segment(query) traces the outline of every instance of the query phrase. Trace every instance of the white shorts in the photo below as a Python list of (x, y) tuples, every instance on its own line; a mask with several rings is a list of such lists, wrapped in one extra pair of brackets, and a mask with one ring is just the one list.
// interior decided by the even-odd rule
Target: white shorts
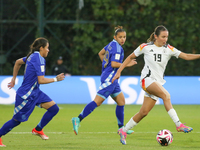
[(154, 82), (157, 81), (155, 79), (148, 77), (145, 78), (140, 81), (140, 85), (145, 92), (144, 96), (147, 97), (153, 98), (152, 99), (157, 101), (158, 99), (159, 101), (159, 97), (156, 96), (148, 93), (146, 89), (146, 88)]

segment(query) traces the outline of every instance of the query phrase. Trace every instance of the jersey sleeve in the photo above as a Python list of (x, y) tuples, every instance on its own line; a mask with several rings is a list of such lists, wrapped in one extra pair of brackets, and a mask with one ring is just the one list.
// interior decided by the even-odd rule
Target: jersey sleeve
[(172, 46), (168, 44), (168, 46), (167, 46), (171, 51), (171, 56), (176, 56), (174, 57), (178, 58), (181, 52), (181, 51)]
[(137, 57), (144, 53), (143, 48), (144, 50), (145, 45), (146, 47), (147, 45), (148, 44), (144, 43), (142, 44), (135, 49), (134, 52), (134, 53), (136, 56)]
[(22, 59), (26, 64), (26, 58), (28, 57), (23, 57)]
[(121, 51), (122, 51), (120, 46), (116, 43), (113, 42), (111, 46), (112, 46), (111, 60), (111, 61), (120, 62), (121, 64), (121, 59), (120, 61), (121, 55)]
[(45, 75), (45, 62), (44, 58), (39, 56), (40, 57), (36, 57), (34, 61), (33, 65), (36, 71), (37, 76), (41, 76)]
[(104, 48), (106, 51), (108, 47), (108, 46), (107, 44)]

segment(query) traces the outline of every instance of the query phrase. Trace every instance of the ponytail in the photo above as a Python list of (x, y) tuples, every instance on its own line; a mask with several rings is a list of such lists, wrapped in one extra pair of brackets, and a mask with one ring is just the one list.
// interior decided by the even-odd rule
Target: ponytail
[(36, 51), (40, 52), (38, 51), (40, 51), (40, 47), (44, 47), (43, 48), (47, 45), (48, 41), (48, 40), (42, 37), (36, 39), (35, 40), (30, 46), (30, 51), (27, 56), (26, 59), (27, 62), (28, 57)]
[(155, 35), (159, 36), (161, 31), (168, 31), (166, 27), (162, 25), (160, 25), (156, 27), (154, 31), (147, 40), (148, 44), (150, 42), (154, 42), (155, 40), (154, 34)]
[(155, 41), (155, 36), (154, 38), (155, 32), (153, 32), (147, 40), (147, 44), (148, 43), (152, 41)]

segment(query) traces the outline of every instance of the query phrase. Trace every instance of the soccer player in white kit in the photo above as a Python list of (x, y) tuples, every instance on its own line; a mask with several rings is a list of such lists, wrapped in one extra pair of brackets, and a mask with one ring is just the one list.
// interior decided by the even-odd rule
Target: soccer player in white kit
[(187, 54), (178, 50), (167, 43), (169, 31), (163, 26), (161, 25), (156, 27), (154, 31), (150, 37), (147, 41), (149, 43), (144, 43), (135, 49), (133, 53), (129, 55), (120, 67), (117, 72), (115, 76), (113, 77), (112, 82), (120, 77), (122, 71), (129, 62), (144, 53), (144, 60), (145, 64), (143, 68), (141, 73), (140, 84), (142, 88), (145, 92), (143, 104), (139, 112), (134, 115), (124, 127), (118, 130), (118, 134), (120, 135), (120, 140), (122, 144), (126, 144), (126, 131), (129, 130), (138, 124), (150, 111), (155, 105), (158, 98), (162, 99), (166, 110), (172, 119), (176, 126), (177, 131), (187, 133), (193, 130), (191, 127), (186, 126), (180, 122), (179, 118), (171, 103), (170, 95), (166, 89), (162, 85), (166, 82), (163, 78), (165, 69), (168, 62), (171, 57), (174, 56), (177, 58), (181, 58), (187, 60), (194, 60), (200, 58), (200, 54)]

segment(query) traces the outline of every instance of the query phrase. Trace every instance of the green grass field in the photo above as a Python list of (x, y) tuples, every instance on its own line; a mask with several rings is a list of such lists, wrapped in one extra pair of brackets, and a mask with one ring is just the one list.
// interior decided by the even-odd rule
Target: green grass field
[[(146, 118), (144, 118), (133, 130), (136, 132), (127, 136), (127, 145), (122, 145), (119, 140), (120, 138), (117, 132), (118, 127), (115, 115), (115, 105), (103, 105), (98, 108), (91, 114), (81, 122), (78, 135), (75, 135), (72, 128), (71, 118), (77, 116), (81, 112), (85, 105), (59, 105), (60, 109), (59, 113), (53, 119), (44, 129), (45, 134), (49, 136), (49, 140), (45, 141), (31, 134), (31, 130), (37, 125), (45, 111), (44, 109), (38, 108), (36, 107), (34, 111), (27, 122), (22, 123), (6, 135), (2, 137), (4, 143), (7, 147), (1, 149), (14, 150), (20, 149), (21, 150), (57, 150), (61, 149), (84, 150), (122, 150), (132, 149), (139, 150), (160, 150), (164, 149), (177, 150), (200, 150), (200, 119), (199, 115), (200, 105), (174, 105), (174, 107), (177, 112), (181, 122), (185, 123), (189, 126), (193, 127), (193, 131), (190, 133), (178, 133), (173, 122), (165, 110), (163, 105), (156, 105)], [(171, 145), (164, 147), (161, 146), (157, 143), (156, 138), (157, 132), (162, 129), (168, 129), (173, 133), (174, 139)], [(0, 127), (12, 117), (14, 105), (0, 105)], [(138, 112), (141, 106), (139, 105), (125, 105), (125, 125), (133, 115)]]

